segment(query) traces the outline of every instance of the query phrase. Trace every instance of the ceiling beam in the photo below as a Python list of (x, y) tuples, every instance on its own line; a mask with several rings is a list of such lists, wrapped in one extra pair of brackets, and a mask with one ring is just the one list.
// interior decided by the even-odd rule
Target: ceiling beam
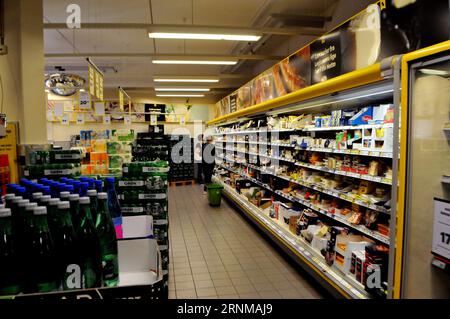
[(168, 28), (172, 29), (175, 28), (182, 29), (185, 33), (194, 32), (199, 32), (198, 29), (211, 30), (225, 34), (231, 34), (234, 32), (242, 33), (242, 32), (270, 34), (275, 35), (293, 36), (298, 35), (306, 35), (319, 36), (323, 34), (324, 30), (320, 28), (308, 27), (292, 27), (274, 28), (270, 27), (254, 28), (247, 28), (224, 26), (212, 26), (177, 24), (157, 24), (135, 23), (82, 23), (80, 29), (69, 29), (65, 23), (44, 23), (44, 29), (66, 29), (79, 31), (85, 29), (110, 29), (114, 30), (123, 29), (138, 29), (147, 30), (151, 28), (162, 28), (160, 29)]
[(129, 53), (123, 52), (119, 53), (115, 52), (107, 52), (101, 53), (95, 52), (86, 52), (84, 53), (46, 53), (44, 58), (72, 58), (77, 57), (81, 58), (92, 57), (119, 58), (123, 58), (127, 57), (132, 58), (143, 58), (141, 57), (150, 58), (160, 58), (181, 59), (202, 60), (200, 59), (217, 60), (227, 59), (244, 60), (274, 60), (278, 61), (283, 59), (284, 57), (280, 56), (264, 55), (253, 55), (249, 54), (241, 55), (225, 55), (203, 54), (192, 54), (158, 53)]

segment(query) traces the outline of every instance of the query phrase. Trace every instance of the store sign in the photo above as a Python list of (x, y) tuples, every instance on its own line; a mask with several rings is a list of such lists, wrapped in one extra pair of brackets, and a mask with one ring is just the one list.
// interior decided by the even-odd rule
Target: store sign
[(436, 198), (434, 200), (434, 216), (433, 237), (432, 252), (437, 255), (445, 258), (450, 261), (450, 201)]
[(83, 110), (91, 109), (91, 100), (89, 92), (81, 92), (80, 90), (79, 95), (79, 107), (82, 111)]
[[(437, 0), (431, 1), (418, 0), (414, 1), (406, 1), (405, 5), (399, 5), (399, 1), (380, 1), (375, 4), (370, 5), (364, 10), (330, 32), (281, 61), (240, 88), (235, 92), (221, 100), (215, 106), (216, 116), (222, 116), (234, 111), (274, 99), (304, 88), (374, 64), (392, 56), (407, 53), (430, 45), (448, 40), (449, 36), (449, 20), (448, 0)], [(233, 105), (236, 98), (236, 107)], [(412, 15), (417, 18), (411, 19)]]
[(123, 91), (119, 89), (119, 108), (122, 112), (124, 109), (124, 96)]
[(90, 65), (88, 66), (89, 80), (89, 93), (93, 96), (95, 96), (95, 72), (96, 72), (94, 68)]
[(99, 100), (103, 101), (103, 99), (104, 95), (103, 97), (104, 92), (103, 85), (103, 76), (99, 75), (98, 82), (98, 94), (97, 96)]
[(0, 139), (0, 154), (7, 154), (9, 163), (10, 183), (18, 183), (18, 170), (17, 155), (18, 133), (16, 124), (12, 123), (7, 123), (6, 130), (6, 136)]

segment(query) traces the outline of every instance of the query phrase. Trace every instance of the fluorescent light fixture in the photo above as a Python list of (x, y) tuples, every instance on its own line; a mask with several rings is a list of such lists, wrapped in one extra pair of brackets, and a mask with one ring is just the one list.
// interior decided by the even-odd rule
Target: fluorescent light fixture
[(204, 95), (202, 94), (156, 94), (157, 97), (204, 97)]
[(45, 89), (46, 94), (47, 93), (50, 93), (50, 90), (49, 89)]
[(449, 74), (449, 72), (443, 70), (429, 69), (420, 69), (419, 71), (424, 74), (431, 75), (444, 76), (448, 76)]
[(157, 82), (171, 82), (190, 83), (218, 83), (219, 81), (219, 79), (186, 79), (162, 78), (154, 78), (154, 81)]
[(262, 37), (258, 35), (242, 34), (224, 34), (202, 33), (186, 33), (164, 32), (149, 32), (148, 34), (149, 38), (164, 39), (185, 39), (208, 40), (217, 40), (240, 41), (250, 41), (254, 42), (259, 40)]
[(175, 91), (183, 92), (185, 91), (190, 92), (188, 91), (195, 92), (207, 92), (211, 90), (208, 88), (166, 88), (158, 87), (160, 88), (155, 88), (155, 91), (168, 91), (166, 92)]
[(85, 89), (80, 89), (80, 92), (85, 92)]
[(152, 62), (155, 64), (185, 64), (206, 65), (233, 65), (237, 64), (237, 61), (230, 60), (226, 61), (212, 60), (153, 60)]

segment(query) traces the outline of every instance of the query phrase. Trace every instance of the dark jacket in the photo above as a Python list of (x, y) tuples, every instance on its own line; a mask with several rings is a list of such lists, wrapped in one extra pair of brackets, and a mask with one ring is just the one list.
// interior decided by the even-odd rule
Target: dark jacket
[(214, 144), (210, 143), (204, 143), (202, 147), (202, 160), (203, 168), (204, 170), (213, 171), (215, 166), (215, 148)]

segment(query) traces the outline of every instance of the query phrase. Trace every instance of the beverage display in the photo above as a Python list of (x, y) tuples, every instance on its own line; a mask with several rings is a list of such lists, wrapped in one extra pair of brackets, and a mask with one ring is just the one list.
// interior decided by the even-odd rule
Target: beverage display
[[(40, 184), (24, 179), (20, 180), (23, 186), (8, 184), (8, 194), (3, 197), (4, 204), (0, 204), (0, 295), (14, 295), (20, 293), (40, 293), (101, 287), (114, 287), (119, 285), (118, 250), (115, 228), (108, 204), (108, 193), (97, 193), (96, 186), (101, 186), (98, 181), (88, 179), (84, 182), (80, 182), (80, 189), (85, 190), (87, 196), (81, 197), (78, 193), (72, 194), (74, 180), (62, 179), (58, 182), (44, 178), (39, 180)], [(45, 187), (49, 188), (55, 197), (44, 194)]]
[(83, 253), (84, 257), (82, 265), (83, 288), (88, 288), (99, 287), (101, 284), (101, 265), (102, 265), (100, 244), (99, 237), (96, 231), (92, 218), (90, 208), (90, 201), (89, 197), (81, 197), (79, 200), (79, 223), (75, 228), (76, 235), (79, 238), (80, 248)]
[(99, 193), (98, 196), (98, 210), (97, 210), (95, 227), (99, 237), (103, 272), (103, 281), (105, 286), (116, 286), (118, 283), (118, 252), (115, 228), (111, 216), (109, 212), (107, 199), (108, 199), (107, 193)]
[(33, 208), (34, 220), (34, 228), (31, 237), (31, 241), (32, 249), (28, 252), (30, 260), (29, 265), (32, 269), (26, 269), (34, 274), (28, 278), (31, 285), (32, 291), (39, 292), (48, 292), (55, 291), (59, 286), (57, 271), (57, 258), (55, 246), (48, 226), (47, 217), (47, 208), (42, 206)]
[(115, 188), (115, 178), (111, 177), (106, 179), (106, 185), (108, 197), (108, 208), (112, 218), (115, 227), (116, 233), (117, 238), (122, 238), (122, 215), (121, 208), (117, 194)]
[(58, 272), (61, 279), (62, 290), (82, 289), (82, 253), (80, 250), (79, 242), (73, 226), (70, 211), (70, 203), (67, 201), (60, 201), (57, 205), (55, 215), (56, 227), (54, 231), (53, 231), (58, 260)]
[(0, 209), (0, 295), (11, 295), (19, 293), (21, 289), (20, 273), (17, 270), (20, 264), (17, 240), (13, 233), (13, 228), (11, 212), (10, 208)]

